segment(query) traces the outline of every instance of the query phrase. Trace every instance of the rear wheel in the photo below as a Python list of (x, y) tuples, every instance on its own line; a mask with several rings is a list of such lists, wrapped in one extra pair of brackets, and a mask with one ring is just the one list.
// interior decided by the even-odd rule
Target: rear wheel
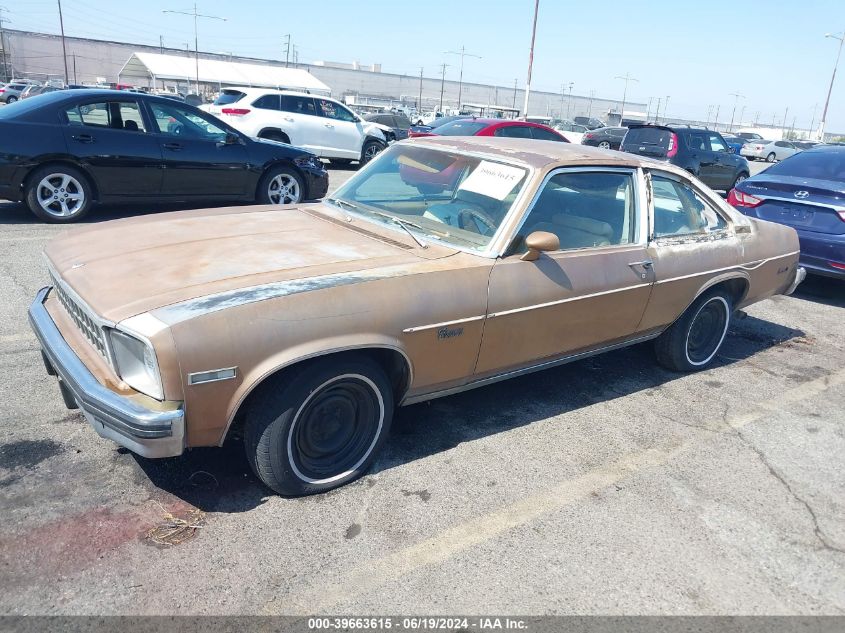
[(734, 188), (739, 184), (749, 177), (748, 173), (742, 172), (738, 174), (731, 188)]
[(598, 143), (598, 147), (604, 149), (611, 149), (611, 145), (610, 142), (606, 141), (602, 141)]
[(279, 387), (270, 385), (252, 401), (245, 423), (245, 445), (248, 460), (257, 476), (270, 488), (282, 495), (298, 496), (323, 492), (350, 482), (366, 472), (387, 437), (393, 415), (393, 397), (390, 382), (382, 369), (367, 357), (350, 356), (345, 358), (316, 360), (302, 371), (289, 374), (289, 382)]
[(773, 152), (772, 152), (766, 157), (767, 162), (772, 163), (774, 163), (776, 160), (776, 154)]
[(27, 181), (24, 198), (29, 209), (39, 218), (49, 223), (69, 223), (77, 221), (87, 214), (92, 204), (92, 189), (86, 176), (79, 170), (69, 166), (62, 165), (48, 166), (36, 170)]
[(656, 339), (655, 347), (658, 361), (664, 366), (675, 371), (698, 371), (707, 367), (712, 361), (721, 347), (729, 327), (732, 310), (732, 300), (725, 290), (718, 289), (706, 293), (697, 299), (674, 324)]
[(18, 100), (18, 98), (14, 96), (9, 96), (7, 100), (8, 105), (9, 104), (13, 103)]

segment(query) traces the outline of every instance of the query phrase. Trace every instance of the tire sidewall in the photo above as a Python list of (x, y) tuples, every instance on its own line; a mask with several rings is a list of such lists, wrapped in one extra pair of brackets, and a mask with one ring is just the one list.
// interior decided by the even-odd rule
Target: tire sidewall
[[(63, 165), (46, 165), (35, 170), (28, 179), (24, 196), (24, 200), (31, 212), (40, 219), (49, 223), (63, 224), (76, 222), (89, 213), (93, 202), (93, 191), (89, 180), (86, 175), (76, 168)], [(65, 174), (75, 179), (81, 184), (85, 197), (85, 202), (80, 210), (70, 217), (60, 217), (49, 214), (41, 208), (37, 198), (37, 188), (42, 179), (50, 174)]]
[[(382, 152), (385, 148), (384, 144), (374, 140), (370, 140), (365, 142), (362, 148), (360, 163), (361, 167), (367, 164)], [(380, 148), (377, 154), (371, 158), (367, 158), (367, 149), (371, 146), (375, 146)]]
[[(730, 325), (730, 318), (732, 311), (731, 303), (729, 298), (726, 294), (719, 292), (714, 293), (710, 293), (697, 303), (697, 307), (691, 311), (691, 316), (686, 320), (683, 350), (684, 360), (692, 370), (704, 368), (710, 364), (721, 348)], [(715, 302), (723, 308), (725, 315), (725, 322), (723, 330), (720, 335), (719, 340), (713, 351), (705, 360), (696, 362), (691, 360), (689, 356), (689, 337), (696, 319), (704, 308), (708, 305)]]
[[(394, 399), (390, 382), (379, 366), (365, 357), (355, 357), (348, 359), (332, 362), (318, 360), (293, 377), (280, 393), (258, 399), (248, 415), (246, 434), (246, 447), (248, 452), (252, 450), (268, 450), (270, 473), (261, 472), (261, 468), (256, 466), (257, 457), (248, 453), (248, 458), (259, 478), (272, 489), (285, 496), (301, 496), (320, 493), (345, 485), (365, 474), (372, 464), (388, 436), (393, 417)], [(350, 375), (361, 376), (377, 390), (381, 407), (381, 422), (379, 430), (365, 458), (347, 472), (318, 482), (303, 480), (292, 462), (289, 447), (295, 426), (299, 422), (298, 413), (320, 388), (340, 377)]]
[(294, 168), (283, 165), (278, 165), (268, 169), (262, 177), (259, 183), (256, 201), (261, 204), (268, 204), (276, 206), (289, 206), (276, 204), (270, 198), (268, 188), (271, 180), (281, 174), (286, 174), (292, 177), (296, 180), (301, 192), (300, 199), (296, 204), (304, 202), (307, 198), (307, 193), (303, 179)]

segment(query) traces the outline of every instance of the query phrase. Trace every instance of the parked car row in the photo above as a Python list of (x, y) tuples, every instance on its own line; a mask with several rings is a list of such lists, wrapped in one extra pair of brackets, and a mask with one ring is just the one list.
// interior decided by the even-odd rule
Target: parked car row
[(84, 218), (94, 202), (117, 201), (206, 201), (225, 200), (285, 204), (322, 197), (328, 189), (328, 174), (318, 157), (304, 149), (266, 139), (256, 139), (187, 104), (151, 95), (110, 90), (63, 90), (45, 94), (0, 108), (0, 198), (24, 202), (35, 215), (46, 222), (67, 223)]

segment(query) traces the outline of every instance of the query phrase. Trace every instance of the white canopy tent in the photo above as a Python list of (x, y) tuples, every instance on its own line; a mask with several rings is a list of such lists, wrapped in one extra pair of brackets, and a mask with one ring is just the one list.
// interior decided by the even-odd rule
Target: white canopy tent
[[(329, 87), (305, 70), (278, 66), (204, 59), (199, 58), (199, 82), (224, 87), (228, 85), (271, 88), (304, 91), (328, 95), (332, 92)], [(150, 87), (156, 87), (156, 81), (184, 81), (195, 84), (197, 76), (197, 69), (195, 57), (139, 52), (135, 52), (124, 65), (118, 75), (119, 82), (129, 82), (137, 84), (141, 81), (150, 82)]]

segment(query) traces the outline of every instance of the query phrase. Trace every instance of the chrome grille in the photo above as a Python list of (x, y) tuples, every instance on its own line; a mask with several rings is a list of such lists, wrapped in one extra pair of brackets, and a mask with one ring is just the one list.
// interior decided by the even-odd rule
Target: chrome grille
[(51, 271), (51, 277), (56, 295), (62, 305), (83, 335), (96, 350), (108, 361), (108, 356), (103, 329), (86, 307), (78, 301), (66, 290), (61, 282), (60, 282)]

